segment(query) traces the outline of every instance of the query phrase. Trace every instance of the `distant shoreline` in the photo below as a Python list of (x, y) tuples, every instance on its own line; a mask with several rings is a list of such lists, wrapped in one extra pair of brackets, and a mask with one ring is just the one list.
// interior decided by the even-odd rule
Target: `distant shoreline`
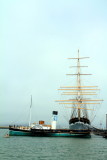
[(0, 126), (0, 129), (9, 129), (9, 126)]

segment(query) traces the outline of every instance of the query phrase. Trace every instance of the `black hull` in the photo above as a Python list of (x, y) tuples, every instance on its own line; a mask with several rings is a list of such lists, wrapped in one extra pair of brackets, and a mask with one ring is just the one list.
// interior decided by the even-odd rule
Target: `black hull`
[(77, 130), (73, 131), (75, 130), (65, 129), (60, 129), (50, 130), (46, 130), (42, 129), (44, 130), (38, 129), (31, 129), (32, 135), (32, 136), (47, 137), (91, 137), (91, 133), (90, 135), (91, 131), (89, 130)]

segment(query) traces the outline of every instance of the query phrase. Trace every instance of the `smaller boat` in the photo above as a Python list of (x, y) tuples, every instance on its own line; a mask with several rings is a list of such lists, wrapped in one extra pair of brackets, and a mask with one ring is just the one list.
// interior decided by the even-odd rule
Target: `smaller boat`
[(9, 134), (7, 134), (3, 137), (6, 138), (10, 138)]

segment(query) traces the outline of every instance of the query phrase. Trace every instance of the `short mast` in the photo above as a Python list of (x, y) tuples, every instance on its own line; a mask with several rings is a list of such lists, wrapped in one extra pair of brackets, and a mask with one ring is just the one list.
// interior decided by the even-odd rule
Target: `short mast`
[(32, 102), (32, 94), (31, 97), (31, 102), (30, 107), (29, 120), (29, 128), (31, 125), (31, 114)]

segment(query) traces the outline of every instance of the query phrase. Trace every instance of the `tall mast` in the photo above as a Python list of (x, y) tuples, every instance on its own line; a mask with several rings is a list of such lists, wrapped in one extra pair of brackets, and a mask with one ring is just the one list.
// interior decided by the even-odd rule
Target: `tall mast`
[(29, 120), (29, 128), (31, 124), (31, 113), (32, 101), (32, 94), (31, 96), (31, 102), (30, 107)]
[[(82, 88), (81, 87), (80, 74), (80, 62), (79, 55), (79, 51), (78, 49), (78, 53), (77, 66), (77, 71), (78, 69), (77, 74), (77, 83), (78, 89)], [(80, 108), (80, 102), (81, 104), (80, 99), (81, 98), (80, 95), (81, 90), (79, 90), (78, 91), (78, 97), (77, 98), (79, 102), (78, 105), (78, 117), (80, 120), (80, 113), (81, 115)]]

